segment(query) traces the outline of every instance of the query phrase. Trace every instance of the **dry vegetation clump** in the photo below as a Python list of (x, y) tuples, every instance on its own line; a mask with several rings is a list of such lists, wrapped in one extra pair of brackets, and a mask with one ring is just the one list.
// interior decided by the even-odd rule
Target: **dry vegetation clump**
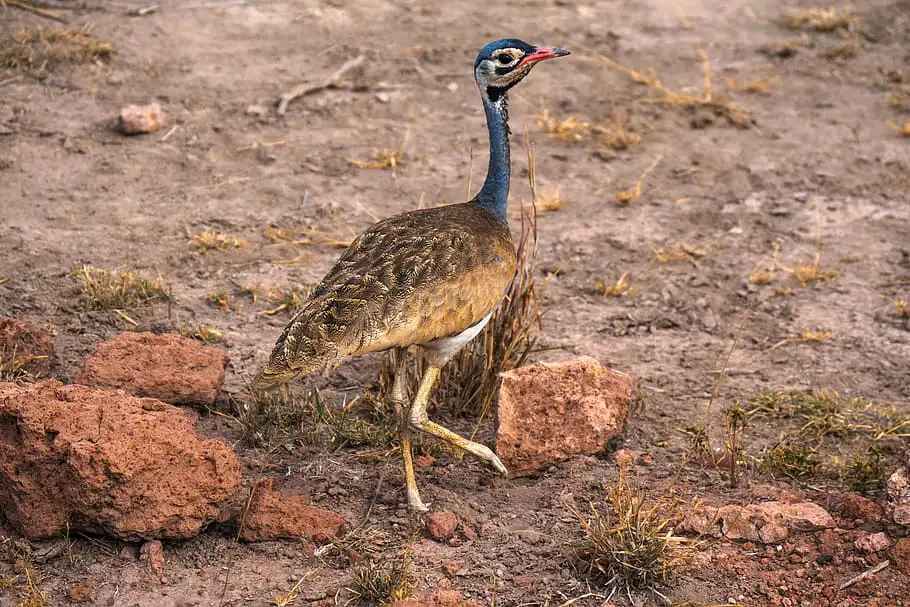
[(371, 559), (356, 567), (353, 572), (352, 590), (361, 601), (366, 601), (370, 604), (382, 606), (411, 597), (416, 587), (416, 580), (410, 553), (406, 551), (395, 558)]
[(678, 107), (688, 109), (695, 109), (702, 108), (710, 110), (716, 114), (725, 118), (732, 124), (741, 128), (749, 128), (752, 124), (752, 118), (751, 113), (729, 100), (715, 94), (712, 82), (712, 70), (709, 58), (704, 50), (698, 50), (698, 56), (702, 65), (703, 77), (702, 93), (698, 95), (673, 90), (665, 86), (655, 74), (646, 74), (637, 70), (623, 65), (607, 57), (601, 57), (602, 61), (609, 67), (626, 75), (635, 82), (646, 86), (657, 94), (657, 98), (649, 101), (670, 107)]
[(580, 120), (572, 115), (560, 120), (551, 115), (549, 109), (545, 109), (536, 116), (537, 125), (546, 133), (551, 136), (564, 141), (575, 142), (579, 142), (585, 140), (591, 132), (591, 124)]
[(77, 29), (49, 28), (24, 28), (0, 38), (0, 67), (22, 71), (27, 71), (37, 75), (42, 75), (63, 64), (84, 63), (109, 58), (114, 52), (113, 46), (108, 42), (95, 38), (87, 28)]
[(289, 289), (274, 289), (267, 294), (268, 301), (275, 306), (261, 313), (270, 316), (283, 312), (287, 312), (292, 314), (301, 308), (305, 303), (310, 292), (310, 288), (292, 287)]
[(738, 81), (735, 79), (727, 79), (726, 83), (729, 90), (743, 93), (767, 95), (780, 81), (778, 77), (774, 76), (768, 76), (744, 81)]
[(666, 247), (661, 247), (654, 250), (655, 259), (658, 263), (663, 264), (686, 261), (693, 262), (706, 256), (708, 252), (704, 249), (684, 242), (682, 242)]
[(784, 267), (783, 269), (792, 274), (795, 279), (804, 287), (817, 283), (826, 282), (832, 280), (838, 276), (837, 271), (824, 270), (821, 266), (821, 256), (818, 252), (812, 262), (798, 264), (791, 268)]
[(584, 514), (573, 509), (585, 537), (570, 547), (576, 570), (596, 586), (631, 597), (632, 593), (651, 592), (667, 600), (658, 590), (672, 583), (677, 571), (689, 556), (683, 548), (683, 539), (673, 536), (669, 519), (663, 515), (659, 504), (647, 504), (644, 493), (638, 488), (630, 485), (622, 471), (616, 485), (610, 490), (606, 504), (602, 507), (590, 503), (590, 513)]
[(805, 9), (794, 9), (786, 12), (782, 19), (783, 25), (789, 29), (796, 30), (807, 30), (819, 32), (832, 32), (843, 29), (848, 31), (858, 21), (858, 17), (852, 14), (850, 10), (846, 8), (827, 7), (829, 8), (814, 7)]
[(338, 408), (326, 403), (318, 390), (312, 389), (299, 396), (287, 389), (267, 393), (251, 391), (246, 398), (233, 401), (234, 417), (241, 426), (243, 441), (252, 446), (270, 448), (282, 445), (289, 447), (298, 444), (327, 444), (337, 449), (351, 447), (390, 447), (397, 438), (397, 419), (387, 404), (367, 396), (356, 399)]
[(618, 151), (627, 149), (640, 143), (642, 138), (638, 133), (631, 131), (628, 127), (627, 121), (622, 117), (615, 115), (605, 123), (593, 126), (592, 131), (596, 136), (598, 141), (608, 148)]
[(393, 170), (401, 166), (403, 162), (403, 151), (400, 149), (396, 150), (390, 149), (383, 149), (375, 152), (372, 158), (366, 161), (353, 159), (350, 163), (358, 168), (369, 169), (376, 169)]
[(793, 479), (799, 479), (815, 475), (819, 468), (821, 463), (818, 458), (816, 450), (800, 443), (795, 444), (781, 443), (768, 450), (759, 458), (759, 471), (773, 476), (780, 475)]
[(73, 277), (77, 281), (82, 302), (87, 309), (96, 310), (109, 310), (126, 309), (159, 301), (171, 301), (170, 290), (161, 276), (152, 279), (144, 277), (133, 271), (113, 271), (84, 265), (73, 273)]
[(30, 381), (36, 379), (35, 375), (30, 369), (31, 363), (46, 359), (46, 356), (29, 355), (25, 356), (19, 356), (15, 347), (10, 350), (4, 347), (0, 349), (0, 382), (13, 382)]
[(900, 136), (905, 137), (910, 137), (910, 121), (906, 121), (902, 124), (892, 126)]
[(906, 299), (899, 298), (894, 301), (894, 311), (895, 315), (899, 318), (907, 319), (910, 318), (910, 304)]
[(621, 191), (615, 194), (615, 201), (619, 204), (629, 204), (641, 198), (644, 181), (649, 174), (655, 169), (662, 159), (662, 156), (658, 156), (644, 171), (634, 185), (630, 189)]
[(219, 290), (214, 292), (213, 292), (206, 295), (206, 301), (209, 305), (218, 309), (224, 312), (229, 312), (232, 308), (230, 294), (224, 290)]
[(598, 279), (595, 283), (595, 292), (606, 297), (620, 297), (631, 293), (632, 288), (629, 279), (629, 273), (625, 272), (614, 282), (608, 285), (603, 279)]
[(840, 476), (844, 484), (854, 491), (865, 494), (877, 494), (882, 490), (891, 471), (889, 464), (885, 458), (882, 450), (877, 445), (872, 445), (863, 453), (855, 454), (842, 468)]
[(213, 326), (204, 324), (193, 327), (185, 327), (181, 328), (180, 332), (183, 336), (193, 338), (207, 344), (223, 343), (224, 339), (224, 335), (222, 331)]
[(191, 247), (198, 252), (203, 254), (212, 251), (224, 251), (230, 249), (240, 248), (246, 245), (245, 241), (236, 237), (212, 230), (206, 230), (191, 236)]
[(765, 269), (757, 269), (750, 273), (748, 279), (751, 284), (761, 286), (771, 284), (775, 278), (775, 274), (773, 270)]
[(557, 211), (562, 208), (564, 202), (560, 194), (558, 186), (554, 186), (538, 194), (534, 200), (534, 205), (536, 212), (540, 214)]

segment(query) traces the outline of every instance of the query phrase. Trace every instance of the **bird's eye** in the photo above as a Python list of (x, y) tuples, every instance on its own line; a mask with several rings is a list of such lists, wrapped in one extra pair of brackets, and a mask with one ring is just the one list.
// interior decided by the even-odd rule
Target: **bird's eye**
[(507, 54), (502, 54), (497, 57), (498, 62), (501, 64), (506, 65), (512, 63), (514, 60), (512, 56)]

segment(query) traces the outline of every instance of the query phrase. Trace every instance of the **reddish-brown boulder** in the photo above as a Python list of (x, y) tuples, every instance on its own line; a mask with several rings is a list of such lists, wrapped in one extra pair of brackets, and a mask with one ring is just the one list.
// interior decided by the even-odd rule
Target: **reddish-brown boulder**
[(897, 540), (891, 552), (893, 558), (897, 569), (906, 575), (910, 577), (910, 538), (905, 538)]
[(842, 517), (853, 520), (861, 520), (873, 523), (877, 523), (881, 522), (884, 514), (883, 507), (874, 501), (859, 494), (850, 492), (833, 497), (830, 506), (833, 511)]
[(5, 317), (0, 319), (0, 367), (13, 367), (34, 375), (47, 375), (53, 362), (55, 350), (53, 337), (50, 332), (25, 321)]
[(891, 544), (890, 538), (882, 531), (877, 533), (865, 534), (856, 539), (854, 544), (860, 551), (868, 553), (874, 553), (888, 548)]
[(150, 397), (177, 404), (213, 404), (223, 384), (228, 357), (225, 351), (176, 334), (160, 334), (132, 332), (123, 332), (109, 340), (98, 344), (93, 354), (85, 359), (82, 371), (75, 381), (80, 384), (110, 388), (120, 388), (138, 396)]
[(253, 490), (253, 495), (245, 514), (240, 514), (237, 520), (240, 527), (240, 539), (251, 542), (285, 539), (299, 540), (304, 539), (319, 543), (326, 543), (342, 534), (347, 523), (340, 515), (328, 510), (312, 506), (306, 496), (298, 495), (286, 495), (274, 489), (271, 479), (257, 484)]
[(777, 543), (787, 538), (792, 531), (810, 531), (831, 528), (835, 526), (834, 520), (825, 510), (816, 504), (808, 502), (794, 504), (778, 502), (766, 502), (747, 506), (729, 505), (720, 507), (700, 506), (687, 512), (677, 530), (684, 532), (721, 537), (732, 540), (741, 540), (765, 543)]
[(627, 417), (635, 382), (629, 375), (604, 367), (593, 358), (583, 357), (569, 362), (531, 365), (503, 373), (499, 399), (499, 426), (497, 436), (497, 452), (511, 471), (520, 474), (539, 470), (555, 462), (581, 454), (592, 454), (602, 451), (608, 441), (622, 431)]
[(465, 599), (459, 591), (451, 589), (440, 589), (433, 591), (427, 591), (416, 597), (392, 602), (389, 607), (480, 607), (479, 603), (472, 600)]
[(0, 506), (8, 521), (29, 538), (43, 538), (77, 530), (107, 534), (126, 540), (192, 537), (219, 514), (219, 507), (237, 491), (240, 481), (240, 465), (233, 451), (220, 440), (206, 440), (196, 433), (194, 415), (160, 401), (133, 397), (120, 391), (102, 390), (50, 380), (23, 386), (0, 382)]
[(451, 512), (445, 511), (431, 512), (426, 519), (426, 528), (429, 536), (438, 541), (445, 541), (454, 537), (459, 521), (457, 515)]

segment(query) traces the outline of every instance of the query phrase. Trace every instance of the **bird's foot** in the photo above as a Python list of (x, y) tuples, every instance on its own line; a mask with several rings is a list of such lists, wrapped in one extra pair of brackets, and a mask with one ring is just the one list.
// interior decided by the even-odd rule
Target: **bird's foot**
[(430, 511), (429, 504), (424, 503), (416, 489), (412, 491), (409, 488), (408, 493), (408, 502), (410, 510), (416, 512), (424, 513)]

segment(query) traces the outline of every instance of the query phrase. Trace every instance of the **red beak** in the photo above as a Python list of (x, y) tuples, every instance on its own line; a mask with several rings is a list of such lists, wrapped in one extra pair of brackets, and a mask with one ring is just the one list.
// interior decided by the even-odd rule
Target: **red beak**
[(534, 52), (524, 57), (518, 66), (522, 66), (536, 63), (541, 61), (569, 55), (570, 51), (560, 48), (537, 47)]

